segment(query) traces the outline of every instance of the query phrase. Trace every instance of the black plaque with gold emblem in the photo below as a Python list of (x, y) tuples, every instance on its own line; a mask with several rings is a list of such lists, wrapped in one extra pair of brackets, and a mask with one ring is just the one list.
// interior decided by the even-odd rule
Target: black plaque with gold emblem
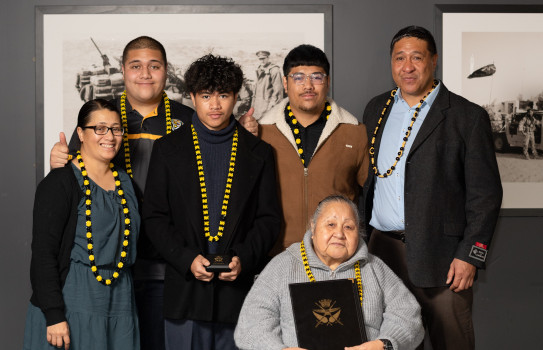
[(299, 347), (314, 350), (342, 350), (346, 347), (357, 346), (367, 341), (362, 310), (355, 280), (347, 279), (291, 284), (289, 286), (295, 322), (296, 331)]
[(228, 267), (231, 261), (231, 256), (227, 255), (211, 254), (207, 254), (206, 258), (210, 263), (210, 265), (206, 267), (206, 271), (209, 272), (213, 272), (217, 273), (224, 272), (229, 272), (232, 270)]

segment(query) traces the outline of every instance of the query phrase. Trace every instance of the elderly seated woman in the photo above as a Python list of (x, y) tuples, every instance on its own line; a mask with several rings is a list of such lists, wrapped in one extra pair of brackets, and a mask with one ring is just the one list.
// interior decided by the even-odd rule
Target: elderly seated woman
[[(311, 273), (316, 281), (355, 278), (355, 268), (359, 267), (363, 292), (362, 308), (368, 341), (360, 345), (344, 348), (352, 350), (373, 349), (415, 349), (425, 337), (418, 303), (396, 275), (378, 258), (368, 253), (367, 246), (361, 238), (358, 211), (353, 202), (342, 196), (329, 196), (318, 205), (311, 221), (311, 228), (305, 235), (302, 243), (295, 243), (273, 259), (259, 276), (245, 300), (235, 332), (236, 345), (241, 349), (276, 350), (298, 348), (298, 344), (289, 288), (289, 284), (294, 283), (309, 282)], [(304, 266), (304, 249), (308, 268)]]

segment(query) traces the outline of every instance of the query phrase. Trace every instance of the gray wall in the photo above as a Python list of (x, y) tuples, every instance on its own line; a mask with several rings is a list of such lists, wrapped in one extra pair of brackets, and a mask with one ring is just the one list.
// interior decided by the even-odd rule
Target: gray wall
[[(0, 349), (21, 349), (26, 311), (30, 294), (29, 270), (33, 196), (36, 182), (35, 161), (36, 155), (35, 130), (35, 28), (34, 7), (41, 5), (122, 5), (149, 5), (152, 1), (132, 0), (80, 0), (74, 1), (40, 0), (3, 0), (1, 13), (0, 72), (1, 119), (0, 138), (2, 152), (0, 169), (0, 286)], [(487, 271), (482, 272), (475, 288), (475, 306), (474, 315), (478, 349), (528, 348), (540, 343), (539, 329), (543, 323), (543, 269), (539, 252), (543, 242), (542, 229), (543, 217), (501, 217), (489, 259)], [(234, 0), (234, 4), (333, 4), (333, 53), (334, 95), (337, 102), (359, 117), (365, 105), (372, 96), (392, 87), (389, 65), (388, 44), (391, 37), (399, 28), (413, 23), (434, 30), (434, 0), (336, 0), (332, 1), (312, 0)], [(490, 0), (477, 3), (504, 4), (512, 0)], [(459, 4), (470, 1), (446, 0), (437, 3)], [(176, 4), (203, 4), (197, 1), (177, 1)], [(207, 0), (204, 4), (225, 4), (229, 2)], [(527, 4), (542, 4), (541, 0), (523, 1)], [(173, 4), (176, 0), (170, 1), (161, 4)]]

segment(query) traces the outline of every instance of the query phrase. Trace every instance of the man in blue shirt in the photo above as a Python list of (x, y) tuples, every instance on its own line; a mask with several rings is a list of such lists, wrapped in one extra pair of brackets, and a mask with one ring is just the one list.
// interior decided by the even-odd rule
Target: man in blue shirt
[(365, 212), (370, 252), (382, 258), (403, 280), (422, 306), (422, 313), (434, 349), (473, 349), (475, 344), (471, 314), (473, 295), (471, 288), (478, 268), (485, 268), (485, 262), (501, 204), (502, 188), (494, 152), (489, 118), (484, 109), (449, 91), (442, 82), (435, 80), (434, 75), (438, 57), (435, 42), (430, 32), (421, 27), (411, 26), (398, 31), (391, 43), (391, 70), (397, 88), (372, 99), (365, 110), (363, 120), (367, 127), (370, 144), (370, 170), (365, 192)]

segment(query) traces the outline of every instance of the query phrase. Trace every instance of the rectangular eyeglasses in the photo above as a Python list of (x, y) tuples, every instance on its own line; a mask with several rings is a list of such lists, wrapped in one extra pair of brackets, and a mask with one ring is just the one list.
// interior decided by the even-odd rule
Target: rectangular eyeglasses
[(301, 85), (305, 84), (306, 79), (309, 78), (312, 84), (316, 85), (320, 85), (324, 84), (325, 78), (328, 75), (320, 72), (312, 73), (308, 75), (307, 75), (303, 73), (300, 72), (288, 75), (288, 76), (292, 78), (296, 85)]
[(122, 127), (117, 126), (113, 127), (108, 127), (104, 125), (97, 125), (93, 126), (85, 126), (81, 128), (84, 129), (93, 129), (96, 135), (106, 135), (110, 129), (114, 136), (122, 136), (124, 133), (124, 128)]

